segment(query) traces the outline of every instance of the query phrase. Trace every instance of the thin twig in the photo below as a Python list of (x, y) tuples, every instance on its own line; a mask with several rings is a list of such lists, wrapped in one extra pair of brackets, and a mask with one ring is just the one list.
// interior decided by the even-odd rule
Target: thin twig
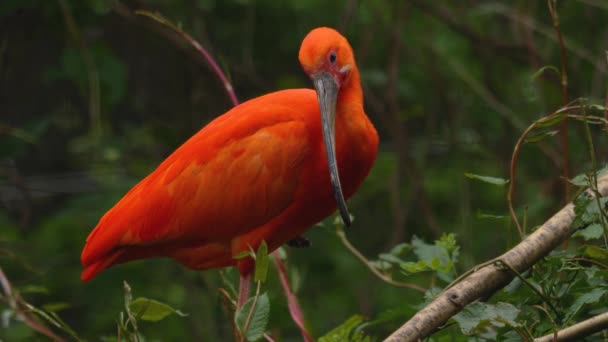
[[(532, 16), (516, 11), (502, 3), (496, 1), (491, 3), (485, 2), (480, 2), (479, 9), (483, 8), (483, 14), (497, 13), (515, 22), (518, 22), (549, 39), (557, 42), (558, 40), (551, 28), (541, 24)], [(579, 45), (576, 41), (563, 37), (565, 49), (575, 56), (593, 66), (597, 72), (605, 75), (608, 73), (608, 69), (603, 63), (598, 63), (591, 52), (584, 47)]]
[(68, 1), (64, 0), (58, 0), (64, 17), (66, 27), (72, 38), (77, 45), (82, 59), (86, 66), (89, 91), (89, 110), (91, 131), (95, 139), (99, 139), (102, 135), (101, 112), (101, 92), (99, 74), (93, 57), (84, 40), (76, 21), (70, 9)]
[(602, 263), (598, 261), (591, 259), (584, 258), (580, 257), (569, 258), (568, 260), (581, 262), (593, 264), (593, 265), (597, 266), (606, 270), (608, 270), (608, 265)]
[(298, 302), (297, 298), (291, 289), (288, 278), (286, 269), (284, 264), (281, 260), (278, 252), (276, 251), (272, 253), (275, 264), (277, 267), (281, 283), (288, 301), (288, 306), (291, 316), (293, 320), (299, 328), (301, 332), (303, 338), (305, 342), (313, 342), (314, 340), (306, 328), (304, 322), (304, 316)]
[(372, 273), (382, 280), (394, 286), (403, 287), (415, 290), (423, 293), (426, 292), (426, 289), (422, 287), (417, 285), (393, 280), (392, 278), (380, 272), (371, 264), (367, 258), (360, 253), (350, 242), (347, 238), (341, 226), (338, 226), (336, 230), (338, 235), (343, 243), (351, 253), (355, 255), (359, 259), (369, 268)]
[(549, 313), (546, 308), (540, 305), (534, 305), (534, 306), (546, 314), (550, 321), (552, 325), (553, 329), (553, 336), (555, 337), (557, 336), (558, 328), (558, 327), (556, 323), (553, 319), (551, 315)]
[(525, 284), (543, 300), (551, 309), (555, 315), (559, 318), (559, 312), (551, 302), (549, 298), (540, 290), (526, 279), (522, 274), (515, 269), (507, 262), (498, 258), (495, 263), (499, 265), (502, 265), (507, 268), (512, 272)]
[(199, 52), (203, 55), (213, 70), (220, 79), (221, 80), (225, 90), (229, 96), (233, 106), (237, 106), (239, 103), (232, 85), (213, 57), (194, 39), (188, 34), (158, 13), (153, 13), (143, 10), (136, 10), (135, 14), (151, 18), (165, 26), (184, 38)]
[[(542, 118), (532, 123), (522, 134), (515, 145), (510, 162), (510, 180), (507, 198), (510, 215), (521, 237), (523, 238), (523, 230), (515, 212), (513, 201), (515, 189), (516, 177), (516, 167), (519, 154), (522, 146), (527, 136), (536, 128), (544, 123), (549, 122), (560, 116), (578, 119), (587, 120), (587, 115), (580, 115), (568, 114), (570, 111), (583, 109), (586, 106), (580, 105), (564, 106), (553, 113)], [(600, 117), (593, 117), (595, 120), (608, 123), (608, 120)]]
[(13, 310), (23, 321), (27, 326), (43, 335), (47, 336), (54, 341), (59, 342), (65, 341), (64, 339), (57, 335), (46, 326), (35, 319), (31, 314), (31, 313), (21, 308), (27, 304), (17, 293), (14, 293), (10, 282), (0, 266), (0, 285), (6, 297), (8, 304)]
[[(589, 123), (587, 119), (587, 113), (584, 106), (583, 108), (583, 112), (585, 131), (585, 135), (589, 149), (590, 156), (592, 163), (592, 169), (588, 176), (588, 181), (591, 188), (596, 193), (595, 200), (598, 208), (602, 208), (599, 197), (597, 193), (597, 165), (596, 154), (594, 145), (590, 130)], [(605, 247), (608, 248), (608, 225), (606, 219), (604, 215), (599, 215), (604, 234), (603, 235), (604, 239)]]
[(257, 304), (257, 302), (259, 298), (261, 287), (261, 281), (257, 281), (256, 292), (251, 307), (244, 325), (243, 330), (241, 334), (241, 342), (244, 342), (246, 333), (247, 332)]

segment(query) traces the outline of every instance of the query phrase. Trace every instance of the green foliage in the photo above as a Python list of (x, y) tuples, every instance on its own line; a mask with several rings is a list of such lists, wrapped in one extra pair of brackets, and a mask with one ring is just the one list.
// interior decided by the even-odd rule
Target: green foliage
[(318, 339), (318, 342), (340, 342), (344, 341), (355, 342), (370, 342), (374, 340), (369, 336), (367, 336), (360, 331), (357, 330), (357, 327), (361, 325), (363, 321), (363, 317), (359, 315), (353, 315), (340, 325), (330, 331)]
[(270, 261), (268, 253), (268, 248), (266, 242), (262, 241), (256, 253), (255, 264), (254, 281), (265, 282), (267, 278), (269, 265)]
[(479, 175), (471, 173), (465, 173), (464, 175), (468, 178), (480, 180), (480, 181), (491, 184), (496, 185), (502, 186), (508, 183), (509, 181), (508, 179), (504, 179), (496, 177), (486, 176)]
[[(608, 30), (607, 8), (599, 2), (556, 2), (565, 41), (570, 105), (586, 104), (584, 111), (570, 110), (548, 116), (562, 105), (560, 52), (545, 4), (526, 2), (404, 2), (384, 0), (353, 2), (246, 0), (149, 1), (61, 0), (1, 0), (0, 5), (0, 103), (0, 263), (14, 290), (29, 306), (33, 316), (66, 339), (101, 340), (151, 340), (231, 340), (234, 309), (218, 300), (218, 287), (234, 298), (237, 270), (195, 272), (183, 269), (172, 260), (148, 260), (114, 266), (87, 284), (80, 283), (79, 255), (86, 237), (106, 210), (199, 128), (231, 107), (221, 85), (193, 50), (144, 18), (126, 16), (116, 9), (134, 10), (140, 5), (173, 21), (212, 52), (229, 75), (241, 101), (276, 89), (312, 87), (296, 61), (300, 40), (313, 27), (323, 25), (339, 28), (353, 45), (364, 86), (365, 108), (381, 137), (377, 161), (366, 181), (348, 203), (357, 220), (345, 233), (363, 255), (378, 255), (371, 265), (386, 278), (427, 288), (425, 295), (389, 284), (376, 277), (335, 238), (331, 218), (306, 233), (313, 244), (309, 249), (283, 251), (292, 285), (302, 305), (307, 326), (315, 336), (341, 324), (341, 320), (362, 311), (367, 320), (356, 314), (336, 336), (361, 340), (386, 337), (465, 270), (494, 257), (518, 242), (506, 209), (504, 186), (510, 181), (516, 186), (515, 211), (526, 212), (528, 227), (542, 223), (565, 203), (560, 177), (563, 158), (561, 129), (568, 115), (587, 115), (569, 121), (569, 171), (584, 173), (570, 180), (573, 185), (592, 188), (608, 153), (608, 136), (603, 130), (606, 69), (601, 32)], [(449, 324), (434, 334), (432, 340), (519, 340), (543, 335), (607, 310), (605, 293), (608, 281), (606, 202), (581, 194), (575, 198), (576, 232), (565, 250), (556, 251), (483, 304), (498, 313), (493, 316), (467, 308), (469, 328), (464, 335), (459, 324)], [(273, 252), (261, 246), (236, 257), (255, 257), (255, 279), (264, 289), (257, 302), (268, 300), (268, 314), (258, 312), (247, 331), (247, 338), (257, 338), (265, 331), (278, 333), (283, 341), (301, 341), (267, 254)], [(8, 303), (0, 301), (3, 323), (1, 341), (43, 340)], [(531, 123), (536, 123), (519, 156), (516, 179), (510, 180), (484, 175), (507, 175), (514, 144)], [(127, 279), (143, 298), (122, 298), (122, 279)], [(504, 302), (516, 306), (520, 313), (505, 323)], [(192, 314), (185, 318), (165, 316), (174, 306)]]
[(143, 336), (138, 327), (138, 321), (157, 322), (173, 314), (183, 317), (187, 315), (162, 302), (152, 299), (140, 297), (133, 299), (130, 285), (125, 281), (123, 282), (124, 292), (124, 303), (125, 311), (120, 313), (118, 323), (118, 328), (120, 332), (117, 338), (119, 341), (122, 334), (129, 341), (141, 341)]
[(474, 335), (479, 336), (485, 339), (496, 340), (497, 336), (497, 329), (506, 327), (515, 328), (521, 327), (517, 320), (520, 310), (513, 305), (508, 303), (499, 302), (495, 304), (491, 304), (476, 302), (469, 305), (452, 318), (458, 323), (463, 333), (467, 335)]
[[(458, 262), (459, 251), (460, 247), (456, 244), (456, 239), (454, 234), (444, 234), (432, 244), (428, 244), (418, 237), (413, 236), (411, 244), (403, 243), (393, 247), (389, 253), (381, 253), (376, 261), (370, 262), (373, 266), (381, 270), (389, 270), (393, 268), (398, 268), (406, 276), (422, 272), (435, 271), (438, 277), (446, 282), (452, 281), (455, 273), (454, 265)], [(417, 260), (406, 260), (415, 258)]]
[(57, 315), (53, 310), (43, 309), (38, 308), (28, 303), (25, 305), (27, 309), (36, 314), (44, 320), (67, 334), (72, 338), (77, 341), (82, 341), (78, 334)]
[(578, 231), (572, 236), (577, 237), (581, 237), (585, 240), (587, 241), (597, 239), (603, 236), (604, 230), (603, 232), (603, 228), (600, 223), (599, 225), (598, 223), (594, 223), (589, 225), (585, 228)]
[(235, 323), (240, 332), (245, 335), (248, 341), (256, 341), (262, 338), (268, 324), (270, 311), (270, 301), (267, 293), (263, 293), (258, 296), (249, 298), (235, 316)]
[(185, 317), (186, 315), (166, 304), (160, 302), (156, 300), (140, 297), (136, 299), (131, 301), (128, 305), (130, 310), (132, 314), (135, 318), (140, 319), (146, 321), (156, 322), (161, 320), (172, 314), (176, 314), (180, 316)]

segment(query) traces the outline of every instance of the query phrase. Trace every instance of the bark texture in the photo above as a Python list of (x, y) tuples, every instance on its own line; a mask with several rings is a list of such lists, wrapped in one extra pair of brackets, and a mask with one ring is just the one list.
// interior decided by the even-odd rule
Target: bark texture
[(593, 317), (587, 320), (583, 321), (557, 332), (557, 335), (551, 334), (535, 339), (535, 342), (551, 342), (556, 341), (560, 342), (569, 341), (577, 341), (584, 337), (608, 328), (608, 312), (601, 314)]
[[(478, 299), (489, 296), (505, 286), (515, 277), (514, 273), (507, 267), (503, 263), (520, 273), (528, 269), (558, 246), (573, 233), (572, 223), (575, 217), (574, 206), (571, 202), (564, 207), (534, 232), (513, 248), (497, 258), (495, 263), (483, 264), (486, 266), (476, 266), (473, 272), (450, 288), (446, 290), (392, 334), (385, 340), (390, 342), (405, 341), (417, 341), (426, 337), (448, 321), (453, 316), (459, 312), (467, 305)], [(598, 190), (602, 196), (608, 195), (608, 173), (598, 178)]]

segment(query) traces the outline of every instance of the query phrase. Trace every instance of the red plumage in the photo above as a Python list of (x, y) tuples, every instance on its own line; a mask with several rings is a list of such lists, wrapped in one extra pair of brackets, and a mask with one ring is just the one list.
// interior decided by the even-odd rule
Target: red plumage
[[(243, 275), (251, 271), (251, 260), (235, 260), (233, 256), (250, 247), (255, 249), (264, 239), (272, 250), (298, 235), (336, 210), (336, 202), (332, 190), (323, 140), (319, 103), (315, 91), (307, 89), (293, 89), (276, 92), (253, 99), (233, 108), (210, 123), (188, 140), (131, 190), (103, 216), (87, 239), (81, 258), (84, 268), (82, 279), (87, 281), (109, 266), (137, 259), (166, 256), (173, 258), (187, 267), (197, 269), (237, 265)], [(376, 131), (364, 112), (359, 76), (350, 47), (343, 37), (331, 29), (321, 28), (312, 31), (303, 42), (299, 60), (309, 74), (323, 68), (327, 51), (339, 51), (338, 58), (342, 57), (347, 75), (342, 81), (336, 107), (335, 140), (338, 169), (345, 197), (349, 198), (358, 188), (370, 170), (376, 156), (378, 140)]]

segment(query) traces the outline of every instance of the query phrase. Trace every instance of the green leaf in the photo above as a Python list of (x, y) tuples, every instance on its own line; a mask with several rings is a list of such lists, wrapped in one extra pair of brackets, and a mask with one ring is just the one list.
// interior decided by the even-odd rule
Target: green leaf
[(45, 287), (44, 286), (32, 285), (27, 285), (22, 287), (18, 288), (18, 292), (22, 294), (49, 294), (49, 290)]
[(426, 243), (421, 239), (416, 236), (412, 237), (412, 246), (414, 247), (413, 251), (420, 260), (429, 263), (435, 258), (438, 258), (446, 262), (449, 258), (449, 257), (445, 249), (437, 245), (431, 245)]
[(450, 282), (453, 278), (453, 264), (457, 261), (459, 254), (459, 247), (456, 242), (455, 234), (443, 234), (440, 239), (435, 241), (433, 245), (426, 243), (414, 235), (412, 241), (413, 251), (420, 261), (413, 262), (409, 261), (399, 263), (399, 265), (406, 275), (428, 271), (437, 271), (437, 275), (442, 281)]
[(492, 326), (497, 327), (501, 327), (505, 326), (516, 327), (520, 325), (515, 320), (519, 314), (520, 310), (511, 304), (500, 302), (496, 304), (490, 304), (477, 302), (469, 305), (461, 312), (454, 316), (453, 318), (459, 325), (463, 333), (469, 335), (486, 331)]
[(575, 117), (572, 119), (580, 121), (593, 125), (605, 125), (605, 121), (601, 118), (596, 116), (589, 115), (587, 116), (579, 117)]
[(382, 253), (378, 256), (380, 260), (386, 261), (392, 263), (398, 263), (396, 264), (403, 262), (400, 258), (392, 254), (386, 253)]
[(597, 246), (591, 245), (585, 247), (584, 254), (585, 255), (591, 258), (603, 261), (608, 261), (608, 250), (602, 248)]
[(48, 303), (43, 305), (42, 307), (45, 311), (56, 312), (63, 310), (72, 306), (68, 303), (62, 302), (54, 302), (52, 303)]
[(452, 254), (459, 251), (459, 247), (456, 240), (456, 235), (452, 233), (448, 234), (443, 234), (440, 238), (440, 239), (436, 241), (436, 245), (441, 247), (445, 249), (449, 254)]
[(583, 187), (585, 187), (589, 185), (588, 179), (588, 175), (585, 173), (581, 174), (580, 174), (569, 180), (570, 183), (576, 186)]
[(574, 201), (575, 207), (575, 214), (576, 216), (573, 222), (573, 228), (579, 229), (591, 224), (600, 222), (600, 215), (606, 206), (607, 201), (608, 203), (608, 198), (604, 197), (599, 199), (600, 205), (598, 206), (597, 200), (589, 195), (585, 192)]
[(73, 329), (69, 326), (54, 312), (47, 312), (32, 305), (28, 303), (24, 303), (25, 307), (29, 310), (35, 313), (44, 319), (48, 322), (67, 333), (71, 336), (77, 341), (83, 341)]
[(606, 288), (602, 287), (598, 287), (592, 289), (592, 290), (583, 294), (577, 298), (567, 311), (569, 316), (572, 317), (586, 304), (590, 304), (594, 303), (599, 302), (602, 297), (608, 292)]
[(551, 130), (549, 131), (544, 131), (532, 134), (529, 134), (524, 140), (525, 143), (536, 143), (541, 141), (548, 137), (550, 137), (554, 136), (559, 133), (559, 130)]
[(269, 299), (267, 293), (262, 293), (258, 298), (252, 313), (247, 331), (244, 332), (245, 326), (255, 300), (255, 297), (249, 298), (239, 311), (235, 314), (235, 323), (240, 332), (245, 335), (248, 341), (256, 341), (263, 337), (269, 319), (270, 307)]
[(540, 76), (546, 71), (550, 70), (553, 71), (559, 75), (560, 75), (560, 72), (558, 68), (554, 66), (550, 65), (546, 65), (538, 69), (531, 77), (531, 79), (535, 79)]
[(268, 271), (269, 265), (269, 261), (268, 248), (266, 243), (263, 239), (257, 251), (255, 261), (255, 265), (254, 280), (256, 281), (265, 282), (267, 278)]
[(480, 180), (480, 181), (491, 184), (499, 186), (503, 186), (509, 182), (509, 181), (510, 180), (501, 178), (488, 176), (484, 176), (471, 173), (464, 173), (464, 174), (467, 178)]
[(361, 323), (355, 328), (354, 332), (361, 332), (373, 326), (376, 326), (389, 321), (401, 321), (414, 315), (417, 310), (413, 306), (407, 305), (402, 305), (395, 308), (389, 309), (385, 311), (379, 313), (373, 320)]
[(480, 219), (490, 219), (503, 220), (511, 218), (507, 215), (500, 215), (484, 213), (479, 210), (478, 210), (476, 214), (476, 217)]
[(172, 314), (176, 314), (183, 317), (187, 315), (179, 311), (164, 303), (151, 299), (140, 297), (129, 303), (129, 308), (132, 314), (137, 318), (142, 320), (155, 322), (163, 319)]
[(240, 259), (244, 259), (248, 257), (252, 257), (252, 253), (249, 251), (242, 251), (233, 256), (233, 259), (239, 260)]
[[(591, 174), (589, 173), (582, 173), (569, 180), (570, 183), (577, 186), (581, 187), (585, 187), (589, 186), (589, 178)], [(601, 169), (596, 172), (596, 176), (598, 177), (600, 176), (607, 171), (608, 171), (608, 164)]]
[(425, 261), (419, 260), (421, 261), (413, 262), (404, 262), (400, 264), (400, 267), (405, 271), (407, 275), (432, 270), (432, 269), (429, 263)]
[(582, 192), (573, 202), (574, 206), (575, 218), (572, 224), (574, 228), (579, 229), (584, 227), (590, 223), (583, 220), (583, 215), (585, 212), (588, 205), (593, 201), (593, 197), (586, 192)]
[(602, 226), (598, 223), (594, 223), (583, 229), (576, 232), (573, 236), (581, 237), (586, 241), (597, 239), (603, 236), (604, 231)]
[(412, 249), (412, 246), (410, 244), (406, 243), (401, 243), (399, 244), (398, 244), (391, 249), (389, 253), (395, 255), (399, 255), (408, 252)]
[(367, 342), (372, 341), (370, 337), (365, 335), (360, 331), (354, 330), (364, 321), (363, 316), (359, 315), (354, 315), (349, 318), (343, 323), (339, 326), (333, 329), (318, 339), (318, 342), (340, 342), (344, 341), (355, 342)]
[(540, 119), (535, 122), (535, 128), (541, 128), (554, 126), (560, 123), (567, 118), (567, 114), (565, 113), (559, 113), (561, 114), (557, 114), (545, 117)]
[(373, 260), (368, 263), (373, 267), (381, 271), (385, 271), (389, 270), (393, 268), (393, 264), (390, 263), (386, 261), (381, 260), (373, 261)]

